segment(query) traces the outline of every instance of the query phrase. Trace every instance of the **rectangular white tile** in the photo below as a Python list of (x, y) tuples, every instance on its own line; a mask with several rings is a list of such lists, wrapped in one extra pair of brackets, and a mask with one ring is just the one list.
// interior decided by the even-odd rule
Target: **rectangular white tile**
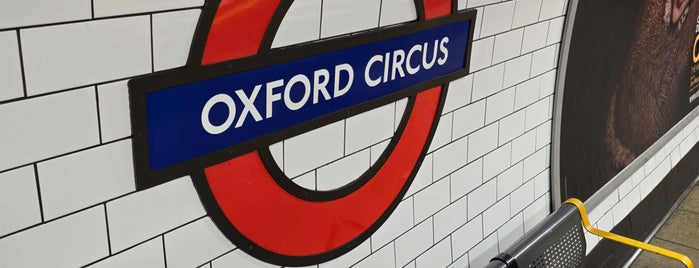
[(510, 88), (500, 92), (487, 98), (486, 109), (486, 114), (485, 123), (489, 124), (498, 120), (513, 112), (514, 110), (515, 91), (515, 87)]
[(452, 137), (453, 113), (449, 113), (440, 117), (439, 121), (430, 145), (428, 152), (432, 152), (432, 151), (445, 145), (451, 141)]
[(562, 37), (565, 19), (565, 17), (557, 17), (557, 18), (550, 20), (549, 29), (547, 40), (547, 45), (550, 45), (556, 43), (561, 42), (561, 37)]
[(523, 178), (525, 181), (528, 180), (547, 168), (548, 166), (547, 159), (549, 151), (547, 148), (541, 149), (532, 155), (526, 158), (523, 163), (524, 167), (524, 173)]
[(551, 119), (550, 114), (550, 104), (549, 102), (552, 97), (548, 97), (540, 100), (532, 105), (528, 106), (526, 109), (526, 122), (525, 127), (527, 131), (536, 127), (550, 119)]
[(480, 35), (483, 36), (488, 36), (504, 32), (512, 28), (512, 17), (514, 12), (515, 4), (514, 0), (507, 2), (486, 6), (484, 12)]
[(484, 239), (469, 252), (470, 263), (470, 267), (485, 267), (492, 257), (498, 253), (497, 235), (494, 234), (489, 236)]
[(506, 170), (506, 169), (510, 167), (511, 159), (511, 147), (509, 143), (491, 152), (484, 156), (484, 180), (487, 180)]
[(157, 237), (153, 239), (128, 250), (116, 255), (111, 256), (106, 259), (89, 266), (89, 268), (111, 268), (134, 267), (165, 268), (165, 258), (163, 254), (163, 243), (162, 237)]
[(472, 101), (476, 101), (482, 99), (491, 95), (501, 90), (503, 85), (504, 71), (504, 64), (500, 64), (480, 71), (474, 74), (474, 81), (473, 90)]
[(525, 110), (520, 110), (500, 120), (499, 129), (499, 139), (498, 144), (501, 145), (511, 141), (517, 137), (523, 134), (525, 129)]
[(415, 2), (411, 0), (382, 0), (381, 3), (380, 26), (390, 25), (410, 21), (417, 19), (417, 14), (415, 6)]
[(102, 141), (107, 142), (126, 137), (131, 136), (131, 127), (129, 103), (129, 93), (126, 80), (102, 85), (97, 87), (98, 100)]
[(393, 127), (395, 112), (395, 105), (389, 104), (351, 117), (346, 120), (345, 132), (346, 138), (345, 144), (346, 150), (345, 154), (349, 154), (363, 149), (393, 136)]
[(38, 173), (45, 219), (49, 220), (86, 207), (108, 200), (135, 190), (135, 182), (132, 153), (132, 144), (130, 140), (110, 144), (43, 162), (38, 164)]
[(291, 45), (315, 40), (320, 38), (321, 5), (323, 1), (319, 0), (297, 0), (292, 3), (284, 17), (279, 27), (272, 43), (273, 48)]
[(187, 60), (194, 35), (194, 31), (201, 13), (200, 9), (185, 10), (173, 12), (154, 14), (152, 18), (153, 52), (153, 64), (155, 71), (163, 70), (177, 67), (184, 66)]
[(0, 174), (0, 236), (2, 236), (21, 229), (41, 222), (42, 220), (33, 165), (21, 168), (1, 173)]
[(486, 100), (482, 100), (471, 104), (454, 111), (453, 125), (452, 130), (452, 135), (453, 139), (457, 139), (463, 137), (480, 128), (484, 126), (485, 124)]
[(423, 254), (416, 259), (416, 268), (424, 268), (443, 267), (447, 267), (451, 262), (451, 244), (449, 239), (445, 239), (435, 245)]
[(0, 171), (90, 146), (99, 143), (96, 102), (94, 88), (86, 88), (48, 96), (13, 102), (0, 106), (0, 124), (4, 128), (0, 132), (0, 163)]
[(165, 254), (167, 259), (168, 267), (176, 268), (181, 267), (194, 267), (206, 262), (222, 254), (235, 248), (235, 247), (219, 230), (210, 218), (206, 217), (189, 224), (172, 232), (165, 234)]
[(526, 208), (525, 208), (523, 212), (524, 222), (524, 228), (525, 234), (533, 227), (546, 217), (550, 212), (549, 207), (550, 203), (548, 195), (545, 195), (538, 198), (535, 202), (531, 204)]
[(494, 232), (504, 224), (510, 219), (510, 202), (509, 198), (504, 198), (483, 212), (483, 224), (484, 234), (488, 235)]
[(104, 206), (99, 206), (13, 235), (0, 240), (0, 250), (2, 254), (0, 260), (0, 267), (79, 267), (87, 264), (109, 255), (104, 210)]
[(531, 54), (527, 54), (508, 61), (505, 64), (504, 84), (503, 85), (505, 88), (510, 87), (523, 82), (528, 79), (530, 74), (531, 60)]
[[(395, 248), (396, 264), (398, 267), (402, 267), (414, 259), (420, 254), (425, 251), (433, 245), (433, 224), (431, 219), (430, 219), (416, 226), (405, 234), (396, 239), (395, 244)], [(416, 241), (420, 241), (420, 243), (416, 243)]]
[(527, 53), (542, 48), (546, 45), (548, 30), (549, 22), (547, 21), (542, 22), (525, 27), (524, 33), (521, 53)]
[(0, 2), (0, 29), (5, 28), (17, 27), (42, 24), (62, 22), (74, 20), (89, 19), (91, 16), (91, 4), (90, 0), (64, 0), (60, 1), (52, 0), (36, 0), (32, 1), (20, 0), (4, 0)]
[(494, 123), (483, 128), (473, 133), (468, 136), (469, 149), (468, 154), (468, 158), (470, 162), (480, 157), (493, 150), (497, 147), (498, 137), (498, 123)]
[[(497, 183), (498, 187), (497, 192), (498, 199), (504, 198), (506, 196), (522, 185), (523, 180), (522, 179), (523, 171), (523, 167), (521, 163), (518, 163), (509, 168), (501, 174), (497, 176)], [(532, 199), (529, 203), (531, 203)]]
[(434, 152), (434, 159), (433, 180), (438, 180), (467, 164), (468, 143), (466, 138), (462, 138)]
[[(16, 31), (5, 31), (0, 33), (0, 62), (3, 62), (0, 66), (0, 101), (2, 101), (17, 98), (24, 96), (19, 46)], [(2, 14), (2, 3), (0, 3), (0, 18), (3, 18)]]
[(173, 181), (142, 191), (127, 196), (107, 203), (107, 216), (109, 224), (109, 232), (112, 252), (117, 252), (169, 230), (205, 215), (205, 213), (192, 182), (189, 177), (183, 177)]
[(414, 195), (414, 222), (417, 223), (421, 222), (434, 214), (439, 210), (447, 206), (450, 201), (450, 186), (448, 177), (438, 181)]
[(94, 0), (94, 12), (96, 17), (115, 16), (115, 15), (130, 14), (150, 12), (191, 7), (203, 6), (205, 0), (151, 0), (147, 1), (131, 0)]
[(543, 0), (540, 13), (539, 20), (545, 20), (553, 18), (559, 16), (564, 15), (566, 6), (566, 0)]
[(462, 197), (476, 188), (481, 185), (482, 181), (482, 159), (479, 159), (456, 171), (450, 176), (451, 182), (451, 199), (453, 203), (453, 201)]
[(381, 247), (392, 241), (400, 235), (413, 227), (413, 198), (411, 197), (402, 201), (386, 221), (371, 237), (371, 247), (374, 252)]
[(515, 106), (515, 110), (518, 110), (532, 104), (538, 100), (539, 100), (540, 93), (541, 77), (537, 77), (526, 81), (516, 86)]
[(550, 191), (551, 191), (550, 182), (550, 171), (551, 170), (547, 169), (542, 172), (536, 175), (534, 179), (534, 194), (535, 198), (537, 198), (545, 194)]
[(151, 71), (150, 16), (138, 16), (104, 20), (100, 20), (35, 28), (20, 30), (24, 63), (27, 91), (29, 95), (41, 94), (63, 89), (75, 87), (147, 73)]
[(523, 222), (523, 218), (521, 214), (517, 214), (510, 220), (506, 223), (497, 231), (498, 239), (498, 246), (500, 252), (505, 252), (509, 246), (510, 246), (520, 238), (524, 235)]
[(482, 217), (478, 216), (467, 223), (458, 229), (451, 235), (452, 247), (452, 256), (459, 256), (465, 253), (473, 248), (477, 243), (483, 239), (483, 234)]
[(527, 25), (537, 22), (539, 17), (541, 6), (542, 0), (517, 0), (516, 2), (514, 14), (513, 19), (513, 28), (521, 27)]
[(500, 34), (495, 36), (493, 59), (493, 63), (499, 63), (516, 57), (520, 55), (521, 48), (524, 29), (520, 28)]
[(510, 207), (511, 211), (510, 214), (515, 215), (524, 209), (528, 204), (532, 203), (535, 199), (535, 180), (531, 180), (526, 183), (511, 193), (510, 198), (511, 205)]
[(540, 94), (539, 92), (540, 98), (541, 98), (545, 97), (554, 93), (556, 80), (556, 76), (557, 74), (556, 69), (555, 69), (546, 73), (541, 76), (541, 81)]
[(557, 45), (551, 45), (544, 48), (533, 52), (531, 72), (531, 76), (537, 76), (546, 72), (554, 68), (555, 64), (556, 57), (558, 56), (557, 51)]
[(469, 104), (472, 92), (473, 78), (472, 74), (467, 76), (460, 78), (451, 82), (448, 87), (447, 98), (444, 105), (442, 113), (444, 114), (455, 110)]
[(511, 159), (512, 163), (516, 163), (521, 161), (527, 156), (534, 153), (536, 145), (536, 140), (537, 136), (535, 130), (532, 130), (519, 137), (512, 141), (512, 155)]
[(359, 268), (387, 267), (396, 267), (395, 249), (393, 243), (392, 243), (380, 249), (374, 249), (377, 250), (373, 254), (366, 258), (361, 261), (352, 267)]
[(378, 26), (379, 20), (380, 1), (368, 0), (338, 0), (334, 1), (323, 1), (321, 24), (321, 37), (329, 37), (373, 28)]
[(470, 67), (469, 69), (471, 73), (482, 69), (487, 67), (491, 65), (494, 49), (494, 43), (495, 37), (490, 37), (478, 40), (472, 42), (471, 60)]
[(359, 178), (363, 173), (369, 169), (370, 165), (370, 152), (369, 148), (345, 157), (318, 169), (316, 174), (317, 190), (324, 191), (337, 189)]
[(284, 141), (284, 170), (286, 175), (290, 177), (296, 177), (331, 161), (339, 158), (343, 156), (343, 146), (342, 141), (344, 138), (344, 121), (339, 121), (291, 138)]
[(467, 223), (468, 219), (467, 214), (467, 198), (462, 198), (457, 201), (451, 204), (439, 212), (433, 217), (434, 223), (434, 230), (435, 240), (440, 240), (446, 237), (457, 229), (461, 226)]
[(536, 140), (536, 148), (537, 150), (542, 148), (547, 145), (551, 144), (552, 129), (552, 125), (551, 120), (548, 121), (538, 126), (536, 130), (537, 135)]
[(453, 263), (448, 266), (447, 268), (469, 268), (468, 258), (468, 254), (466, 253), (462, 254), (464, 255), (458, 256), (453, 256), (454, 260), (455, 259)]
[(486, 183), (482, 185), (478, 188), (468, 194), (468, 212), (469, 220), (473, 219), (489, 207), (496, 202), (496, 197), (497, 189), (496, 180), (491, 180)]

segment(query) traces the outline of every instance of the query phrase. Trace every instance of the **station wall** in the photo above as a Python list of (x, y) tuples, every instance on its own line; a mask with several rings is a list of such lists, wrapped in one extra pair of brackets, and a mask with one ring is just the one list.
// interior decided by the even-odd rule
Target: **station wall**
[[(184, 66), (200, 14), (203, 0), (137, 1), (94, 0), (32, 1), (11, 0), (0, 3), (0, 163), (0, 267), (264, 267), (271, 266), (244, 253), (222, 235), (206, 213), (188, 176), (142, 191), (135, 189), (127, 81), (134, 76)], [(479, 267), (550, 213), (550, 157), (553, 96), (566, 8), (565, 0), (518, 0), (504, 1), (458, 1), (458, 9), (478, 9), (470, 67), (471, 74), (451, 83), (444, 110), (426, 159), (406, 196), (387, 221), (364, 243), (339, 258), (312, 267)], [(294, 182), (303, 187), (318, 190), (336, 188), (348, 182), (355, 173), (369, 168), (392, 136), (405, 102), (399, 101), (286, 140), (270, 147), (277, 163)], [(417, 19), (414, 1), (398, 0), (296, 0), (286, 15), (272, 46), (286, 46)], [(678, 155), (682, 138), (665, 155)], [(659, 156), (657, 163), (664, 168), (671, 160)], [(685, 132), (692, 141), (696, 141), (696, 132)]]

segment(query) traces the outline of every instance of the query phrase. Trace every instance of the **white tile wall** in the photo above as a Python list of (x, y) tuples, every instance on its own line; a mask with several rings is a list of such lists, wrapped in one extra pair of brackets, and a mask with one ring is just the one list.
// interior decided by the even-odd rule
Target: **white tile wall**
[(91, 4), (89, 0), (64, 0), (60, 1), (50, 0), (37, 0), (30, 3), (23, 0), (3, 0), (0, 5), (0, 29), (5, 28), (60, 22), (75, 20), (87, 19), (91, 18)]
[(411, 0), (386, 0), (381, 2), (381, 9), (380, 26), (390, 25), (403, 22), (411, 21), (417, 19), (417, 15), (415, 7)]
[[(203, 0), (123, 0), (64, 0), (60, 6), (42, 0), (31, 2), (10, 0), (0, 4), (0, 125), (5, 126), (0, 133), (0, 192), (9, 188), (10, 203), (0, 203), (0, 267), (16, 267), (50, 261), (57, 266), (130, 267), (244, 267), (275, 267), (249, 256), (226, 241), (208, 219), (188, 176), (141, 192), (134, 192), (130, 147), (130, 113), (126, 83), (132, 76), (184, 65), (186, 61), (194, 27), (198, 21)], [(458, 6), (477, 8), (470, 75), (451, 83), (433, 145), (409, 190), (393, 214), (367, 241), (343, 256), (315, 267), (479, 267), (548, 214), (550, 186), (548, 182), (552, 100), (565, 0), (459, 0)], [(406, 99), (283, 141), (270, 148), (278, 164), (295, 183), (310, 189), (338, 188), (364, 171), (382, 154), (403, 114)], [(274, 40), (273, 46), (284, 46), (416, 19), (413, 0), (353, 1), (298, 0), (293, 3)], [(621, 205), (609, 205), (608, 221), (620, 216), (668, 169), (647, 165), (653, 180), (640, 176)], [(42, 241), (47, 258), (24, 258), (34, 252), (36, 241)], [(685, 132), (693, 138), (684, 142), (683, 149), (696, 142), (696, 132)], [(71, 194), (78, 190), (92, 191), (80, 200)], [(653, 158), (652, 163), (668, 166), (674, 162)], [(5, 257), (7, 245), (12, 245), (12, 257)], [(86, 232), (73, 239), (76, 228)], [(677, 155), (686, 152), (679, 149), (667, 149)], [(60, 187), (61, 182), (81, 187)], [(1, 16), (5, 10), (11, 10), (12, 15)], [(37, 13), (27, 16), (25, 10), (33, 10)]]
[(98, 206), (61, 219), (7, 237), (0, 240), (0, 267), (75, 267), (92, 262), (109, 255), (109, 249), (105, 224), (104, 206)]
[(42, 200), (44, 216), (46, 221), (80, 209), (100, 203), (135, 190), (135, 180), (133, 167), (132, 146), (130, 140), (126, 140), (39, 163), (37, 167)]
[(468, 221), (467, 216), (467, 198), (461, 198), (448, 206), (439, 212), (434, 216), (434, 240), (440, 240), (446, 237), (450, 234), (457, 230), (463, 223)]
[(317, 179), (317, 190), (325, 191), (326, 190), (333, 190), (341, 187), (353, 181), (363, 174), (370, 166), (370, 149), (366, 149), (322, 167), (317, 170), (316, 181)]
[(206, 217), (189, 224), (170, 233), (165, 234), (164, 239), (165, 249), (167, 253), (166, 258), (169, 267), (192, 267), (197, 266), (225, 253), (236, 247), (226, 238), (222, 234), (211, 220), (210, 218)]
[(121, 253), (89, 266), (91, 268), (111, 268), (134, 267), (140, 267), (165, 268), (163, 245), (162, 237), (157, 237)]
[(278, 32), (273, 41), (272, 47), (280, 47), (315, 40), (320, 37), (320, 26), (322, 0), (298, 0), (293, 2), (283, 19), (279, 27)]
[(447, 206), (450, 203), (449, 178), (444, 178), (414, 195), (414, 222), (421, 222), (434, 214), (439, 210)]
[(515, 57), (520, 54), (523, 35), (524, 30), (521, 28), (519, 28), (514, 30), (500, 34), (496, 35), (494, 44), (493, 53), (493, 63), (499, 63)]
[[(393, 136), (393, 124), (388, 124), (385, 122), (393, 122), (395, 111), (395, 105), (389, 104), (364, 113), (351, 117), (346, 120), (345, 132), (346, 138), (345, 143), (345, 150), (346, 154), (350, 154), (364, 148), (377, 143)], [(371, 129), (373, 131), (361, 131), (361, 130)]]
[(515, 4), (514, 0), (502, 3), (486, 6), (483, 13), (483, 19), (481, 29), (480, 36), (488, 36), (507, 31), (512, 28), (512, 19), (514, 11)]
[(109, 222), (109, 232), (111, 248), (114, 252), (118, 252), (129, 247), (162, 233), (205, 215), (204, 210), (200, 203), (190, 178), (184, 177), (107, 203), (107, 218)]
[(20, 30), (27, 91), (29, 95), (34, 95), (51, 92), (67, 88), (76, 87), (103, 81), (116, 79), (151, 72), (150, 16), (137, 16), (105, 20), (101, 20)]
[(153, 62), (154, 70), (158, 71), (178, 67), (185, 65), (189, 51), (190, 45), (194, 34), (195, 26), (200, 16), (201, 9), (190, 9), (181, 11), (155, 14), (152, 16), (153, 56)]
[(417, 268), (445, 267), (447, 267), (451, 262), (451, 253), (450, 251), (451, 247), (449, 239), (444, 239), (420, 256), (415, 260), (415, 264)]
[(2, 173), (0, 173), (0, 237), (21, 229), (42, 222), (42, 217), (37, 190), (38, 188), (36, 184), (34, 166), (29, 166), (20, 168)]
[(129, 104), (129, 95), (127, 85), (127, 80), (101, 85), (97, 87), (98, 102), (99, 110), (100, 125), (102, 141), (106, 142), (127, 137), (131, 135), (131, 126)]
[[(397, 239), (396, 238), (395, 244), (396, 264), (398, 267), (402, 267), (432, 246), (433, 242), (433, 224), (431, 219), (421, 223)], [(420, 243), (415, 243), (415, 241), (420, 241)]]
[(147, 1), (131, 0), (93, 0), (94, 12), (95, 17), (115, 16), (116, 15), (140, 13), (183, 8), (201, 6), (202, 6), (205, 0), (151, 0)]
[[(295, 177), (323, 164), (332, 159), (337, 159), (343, 156), (344, 147), (342, 143), (344, 139), (344, 122), (340, 121), (286, 140), (284, 143), (284, 170), (288, 177)], [(315, 146), (307, 146), (311, 144)]]
[(366, 0), (338, 0), (334, 1), (323, 1), (321, 25), (321, 37), (329, 37), (373, 28), (378, 26), (380, 13), (380, 1)]
[(0, 101), (12, 99), (24, 96), (21, 66), (20, 59), (19, 45), (16, 31), (5, 31), (0, 33), (0, 60), (3, 64), (0, 67)]
[(90, 87), (60, 94), (28, 99), (10, 103), (0, 106), (0, 125), (4, 126), (0, 134), (0, 170), (3, 170), (41, 160), (50, 157), (98, 144), (99, 138), (94, 88)]
[(396, 261), (394, 244), (392, 243), (375, 252), (352, 267), (362, 268), (381, 267), (396, 267)]

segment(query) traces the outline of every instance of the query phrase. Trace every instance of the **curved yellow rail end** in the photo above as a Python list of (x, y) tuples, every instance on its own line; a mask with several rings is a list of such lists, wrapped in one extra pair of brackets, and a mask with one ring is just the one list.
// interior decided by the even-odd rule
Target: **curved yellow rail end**
[(584, 204), (579, 200), (575, 198), (570, 198), (563, 203), (571, 204), (577, 207), (581, 215), (583, 226), (591, 233), (595, 235), (627, 245), (656, 253), (663, 256), (675, 259), (683, 263), (687, 268), (693, 268), (693, 263), (688, 257), (682, 254), (662, 248), (639, 241), (629, 238), (597, 229), (590, 224)]

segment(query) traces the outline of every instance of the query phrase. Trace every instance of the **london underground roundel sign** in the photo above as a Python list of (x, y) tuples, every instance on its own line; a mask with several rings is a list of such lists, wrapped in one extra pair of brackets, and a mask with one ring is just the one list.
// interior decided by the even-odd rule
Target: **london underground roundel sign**
[[(184, 176), (190, 176), (209, 215), (224, 235), (245, 252), (266, 262), (289, 266), (309, 265), (324, 262), (345, 253), (363, 242), (385, 221), (398, 204), (410, 185), (429, 146), (441, 113), (449, 81), (467, 75), (476, 10), (456, 12), (456, 0), (415, 0), (418, 21), (273, 50), (270, 46), (283, 17), (293, 1), (281, 0), (213, 0), (206, 3), (196, 31), (187, 66), (136, 78), (129, 82), (130, 89), (137, 187), (144, 189)], [(407, 97), (408, 103), (398, 130), (377, 162), (354, 181), (338, 189), (327, 191), (314, 191), (300, 187), (287, 178), (274, 161), (269, 150), (271, 144), (342, 119), (394, 102)]]

